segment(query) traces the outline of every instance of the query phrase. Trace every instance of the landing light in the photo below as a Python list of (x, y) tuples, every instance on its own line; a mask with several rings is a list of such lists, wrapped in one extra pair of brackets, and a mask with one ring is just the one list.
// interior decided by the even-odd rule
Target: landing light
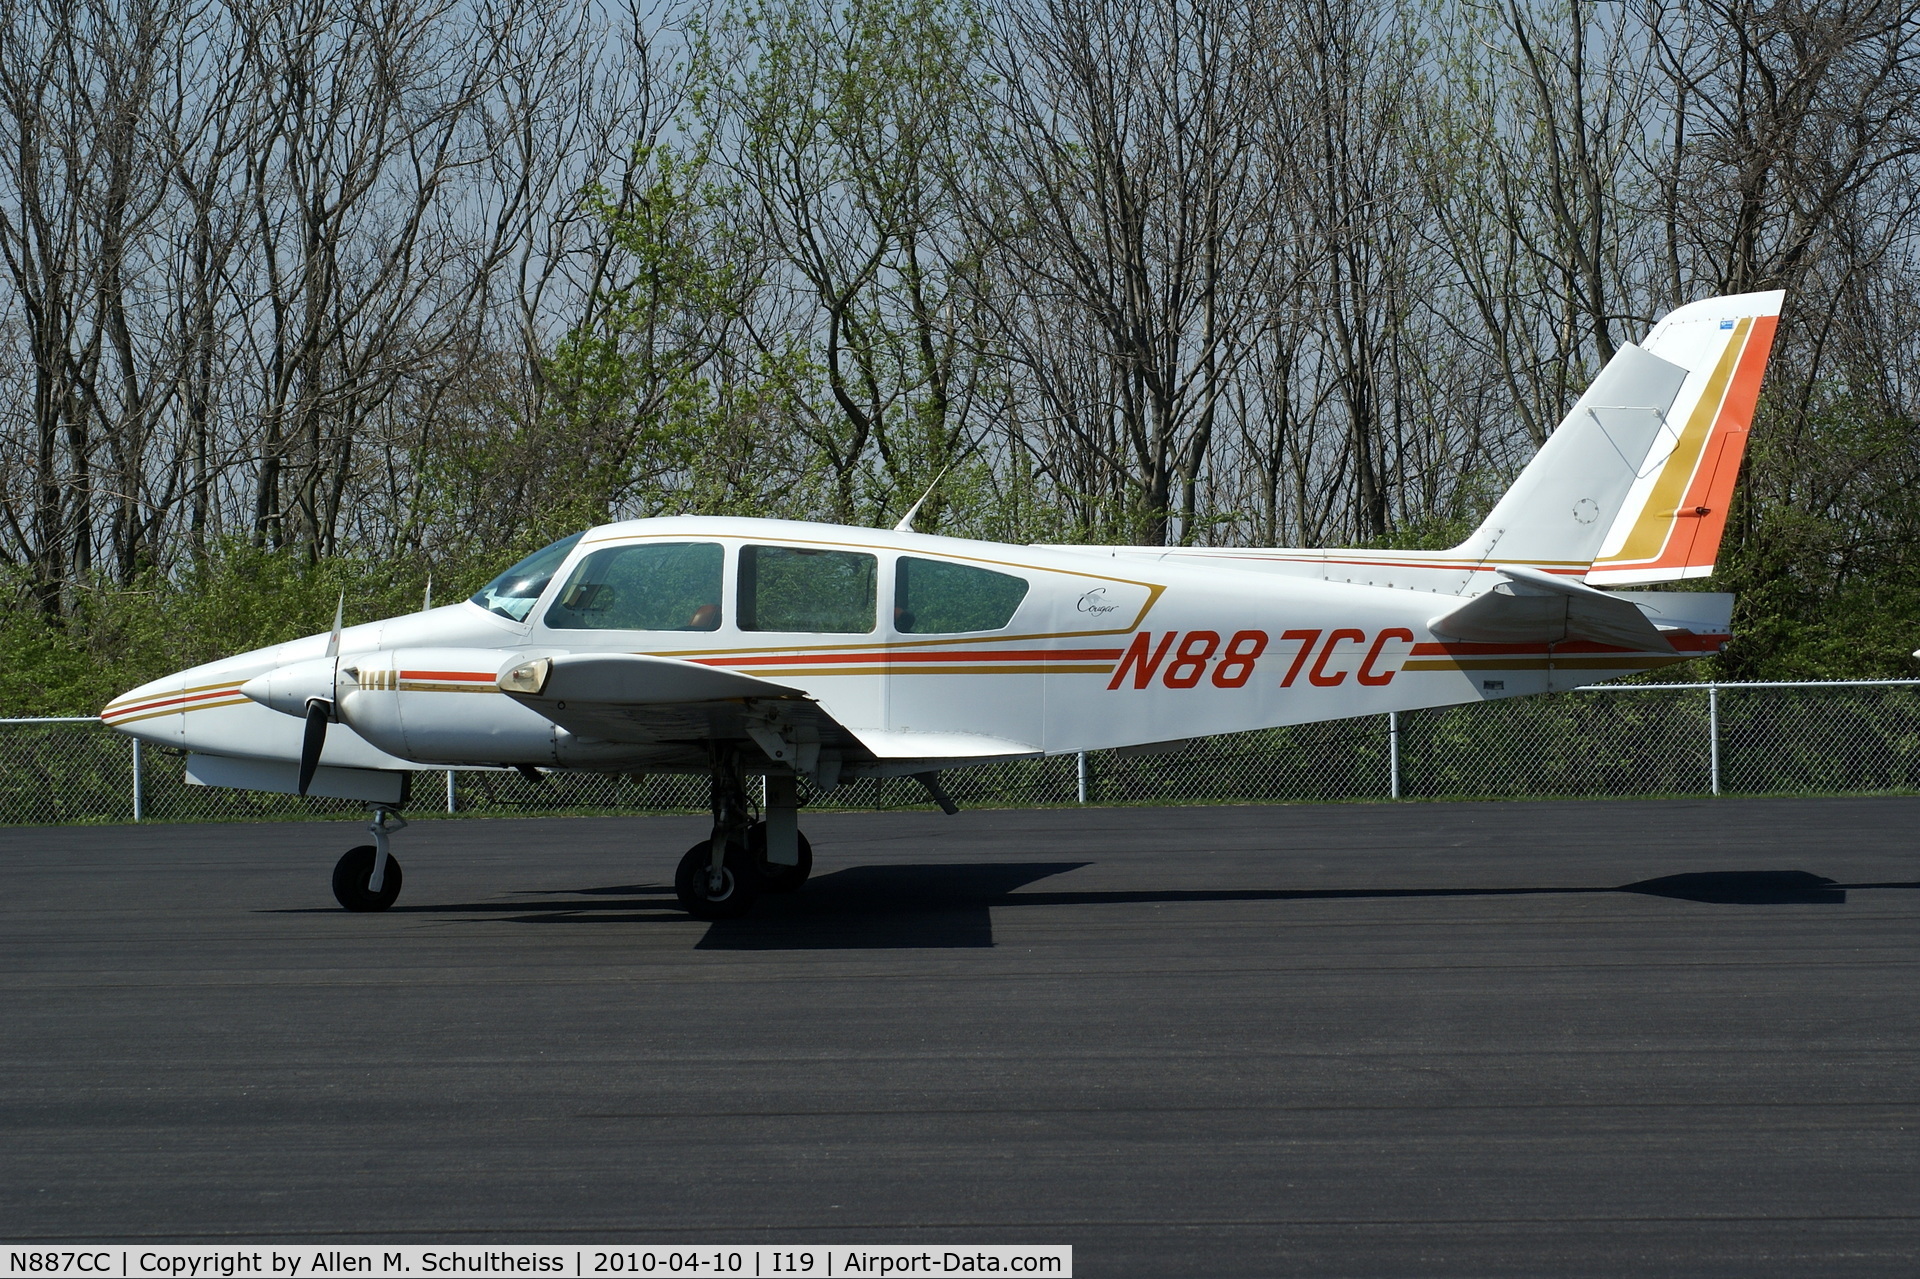
[(504, 692), (538, 696), (545, 686), (551, 670), (551, 659), (539, 658), (513, 667), (498, 677), (497, 686)]

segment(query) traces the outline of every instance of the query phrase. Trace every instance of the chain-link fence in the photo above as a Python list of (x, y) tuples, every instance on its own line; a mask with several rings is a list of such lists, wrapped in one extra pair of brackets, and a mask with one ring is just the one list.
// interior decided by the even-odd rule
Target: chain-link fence
[[(1183, 803), (1441, 798), (1525, 798), (1740, 794), (1848, 794), (1920, 791), (1920, 680), (1819, 683), (1621, 685), (1201, 739), (1166, 753), (1100, 752), (994, 764), (950, 772), (942, 782), (962, 806), (1019, 807), (1084, 803)], [(291, 819), (358, 814), (364, 804), (187, 785), (184, 754), (141, 746), (89, 719), (0, 720), (0, 824)], [(705, 811), (708, 784), (703, 777), (554, 773), (536, 782), (509, 770), (416, 774), (408, 812), (462, 816)], [(930, 803), (918, 782), (906, 778), (852, 783), (808, 798), (817, 809), (881, 809)]]

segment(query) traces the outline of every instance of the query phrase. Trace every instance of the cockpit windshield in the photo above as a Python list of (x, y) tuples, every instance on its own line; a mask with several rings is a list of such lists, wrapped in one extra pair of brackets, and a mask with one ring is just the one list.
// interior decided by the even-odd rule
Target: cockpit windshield
[(496, 578), (471, 598), (474, 603), (496, 614), (518, 622), (525, 621), (538, 599), (584, 533), (561, 540), (527, 557)]

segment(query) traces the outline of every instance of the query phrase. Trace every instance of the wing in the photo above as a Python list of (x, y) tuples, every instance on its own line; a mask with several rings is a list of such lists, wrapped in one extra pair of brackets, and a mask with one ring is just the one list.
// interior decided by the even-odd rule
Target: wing
[(630, 654), (575, 654), (527, 661), (500, 675), (498, 685), (508, 696), (579, 737), (646, 747), (663, 762), (705, 766), (708, 742), (751, 742), (770, 760), (804, 774), (838, 774), (839, 762), (852, 763), (858, 772), (889, 774), (928, 766), (1037, 755), (1040, 749), (1030, 744), (966, 733), (854, 730), (839, 722), (805, 691), (760, 678), (672, 658)]
[(824, 710), (803, 690), (674, 658), (629, 654), (574, 654), (528, 661), (501, 674), (497, 684), (508, 696), (579, 737), (648, 747), (702, 747), (711, 740), (753, 741), (772, 759), (810, 771), (821, 750), (865, 754), (859, 739)]

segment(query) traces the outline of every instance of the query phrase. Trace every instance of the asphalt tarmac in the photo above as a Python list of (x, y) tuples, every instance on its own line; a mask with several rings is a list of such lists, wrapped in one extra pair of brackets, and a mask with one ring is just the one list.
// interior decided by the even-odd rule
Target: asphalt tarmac
[(668, 878), (702, 823), (682, 818), (419, 822), (395, 839), (407, 886), (390, 914), (350, 915), (333, 908), (328, 871), (361, 831), (338, 824), (0, 829), (0, 1238), (14, 1240), (1072, 1243), (1078, 1275), (1911, 1275), (1920, 1269), (1920, 800), (1705, 801), (818, 814), (803, 823), (817, 851), (814, 881), (741, 921), (703, 925), (674, 908)]

